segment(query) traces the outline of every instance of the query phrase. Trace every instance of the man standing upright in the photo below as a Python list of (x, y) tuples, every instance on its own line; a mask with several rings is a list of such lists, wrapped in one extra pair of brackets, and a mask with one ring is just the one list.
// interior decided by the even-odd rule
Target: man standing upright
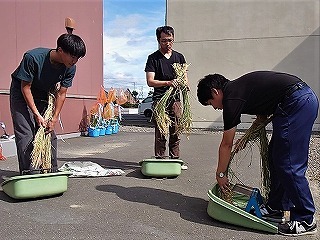
[[(173, 51), (174, 35), (174, 29), (170, 26), (164, 26), (156, 28), (156, 35), (159, 46), (159, 49), (150, 55), (148, 57), (145, 68), (147, 85), (154, 88), (153, 99), (153, 109), (156, 104), (170, 87), (176, 88), (178, 86), (178, 82), (172, 64), (177, 63), (181, 64), (186, 63), (184, 56), (180, 53), (174, 50)], [(175, 159), (180, 157), (179, 145), (180, 139), (177, 133), (176, 134), (178, 119), (181, 115), (181, 107), (179, 90), (173, 92), (177, 92), (171, 96), (166, 110), (172, 122), (171, 126), (169, 128), (169, 157)], [(155, 120), (155, 139), (154, 150), (156, 158), (165, 158), (166, 144), (166, 138), (160, 131)]]

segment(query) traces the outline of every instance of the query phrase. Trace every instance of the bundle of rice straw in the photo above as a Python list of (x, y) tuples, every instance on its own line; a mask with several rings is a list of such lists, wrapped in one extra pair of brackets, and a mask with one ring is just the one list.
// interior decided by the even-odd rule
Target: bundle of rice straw
[(231, 204), (233, 204), (233, 195), (234, 197), (232, 189), (227, 189), (226, 191), (222, 191), (222, 189), (221, 188), (217, 189), (219, 190), (219, 194), (222, 199), (227, 202)]
[(186, 133), (187, 135), (191, 132), (192, 120), (191, 111), (189, 97), (189, 90), (187, 81), (186, 76), (187, 69), (189, 65), (185, 63), (183, 64), (175, 63), (172, 65), (175, 72), (178, 83), (178, 87), (176, 88), (171, 87), (166, 91), (164, 95), (157, 103), (155, 107), (153, 112), (153, 116), (157, 124), (160, 131), (163, 135), (169, 135), (169, 128), (172, 123), (166, 111), (170, 99), (173, 95), (178, 93), (179, 89), (181, 90), (182, 94), (182, 102), (183, 106), (181, 118), (179, 118), (178, 123), (177, 130), (177, 134)]
[[(270, 174), (268, 160), (268, 145), (269, 143), (266, 132), (266, 128), (267, 124), (271, 122), (273, 116), (269, 116), (265, 121), (259, 122), (254, 122), (249, 129), (246, 130), (244, 135), (237, 141), (231, 153), (229, 166), (228, 167), (228, 172), (231, 177), (236, 177), (234, 171), (229, 167), (231, 162), (235, 159), (235, 155), (240, 151), (244, 150), (248, 146), (256, 143), (259, 146), (261, 162), (260, 161), (261, 169), (261, 194), (267, 199), (268, 194), (270, 190)], [(230, 202), (233, 194), (228, 193), (226, 194), (222, 194), (222, 198), (228, 202)]]
[(180, 134), (186, 133), (188, 135), (190, 134), (192, 125), (192, 121), (191, 108), (189, 98), (189, 89), (186, 77), (186, 72), (189, 65), (185, 64), (181, 64), (175, 63), (174, 62), (173, 67), (177, 76), (177, 78), (179, 81), (179, 86), (181, 90), (182, 94), (182, 101), (183, 105), (182, 114), (181, 118), (179, 118), (178, 127), (177, 133)]
[[(31, 155), (31, 163), (33, 168), (36, 169), (40, 169), (40, 167), (43, 169), (50, 169), (51, 167), (51, 147), (52, 149), (51, 142), (51, 133), (45, 134), (46, 128), (42, 126), (40, 126), (35, 136), (33, 143), (33, 149)], [(51, 93), (49, 93), (48, 100), (48, 106), (43, 116), (46, 121), (50, 121), (53, 115), (54, 107), (54, 95)]]

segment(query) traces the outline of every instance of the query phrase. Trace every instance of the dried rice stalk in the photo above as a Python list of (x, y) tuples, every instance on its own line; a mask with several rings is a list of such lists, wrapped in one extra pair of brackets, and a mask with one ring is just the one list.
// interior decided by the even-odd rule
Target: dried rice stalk
[(261, 159), (261, 178), (262, 182), (261, 187), (261, 192), (263, 196), (267, 197), (270, 191), (270, 173), (268, 159), (268, 146), (269, 142), (267, 138), (266, 130), (267, 129), (263, 128), (259, 131), (261, 131), (259, 142), (260, 153)]
[(233, 204), (233, 200), (234, 192), (233, 193), (232, 189), (228, 189), (228, 190), (224, 192), (220, 189), (222, 188), (219, 188), (220, 195), (221, 199), (222, 199), (227, 202), (231, 204)]
[(160, 132), (164, 135), (168, 135), (169, 133), (169, 127), (171, 126), (171, 122), (170, 117), (169, 117), (167, 112), (166, 111), (168, 102), (172, 93), (174, 89), (173, 87), (170, 87), (165, 93), (163, 97), (157, 102), (153, 111), (153, 116), (156, 122)]
[[(34, 145), (31, 155), (31, 160), (32, 166), (34, 169), (38, 169), (41, 167), (44, 169), (50, 169), (51, 167), (51, 134), (46, 134), (45, 131), (45, 127), (41, 126), (40, 126), (36, 134), (33, 143), (33, 147)], [(54, 95), (50, 93), (49, 92), (48, 101), (48, 106), (43, 116), (46, 121), (50, 121), (53, 115), (54, 107)]]
[[(233, 160), (237, 152), (243, 150), (250, 143), (257, 143), (259, 146), (261, 161), (261, 190), (262, 195), (267, 198), (268, 194), (270, 190), (270, 174), (268, 162), (268, 141), (265, 128), (267, 124), (271, 122), (272, 116), (268, 118), (263, 122), (253, 123), (250, 128), (246, 130), (245, 134), (238, 140), (232, 152), (231, 153), (230, 162)], [(235, 176), (234, 172), (228, 167), (229, 174)]]
[(181, 118), (178, 121), (177, 134), (184, 133), (190, 134), (191, 129), (192, 121), (188, 91), (188, 85), (186, 77), (186, 72), (189, 65), (185, 64), (175, 63), (172, 65), (175, 71), (176, 77), (179, 83), (177, 88), (170, 87), (166, 92), (162, 98), (157, 103), (154, 109), (153, 114), (154, 119), (155, 119), (161, 134), (165, 135), (169, 135), (169, 127), (171, 126), (172, 122), (166, 110), (171, 96), (181, 89), (182, 93), (183, 101), (183, 110)]
[(189, 93), (188, 84), (186, 79), (186, 75), (187, 69), (189, 65), (185, 64), (182, 64), (174, 63), (173, 66), (174, 69), (180, 84), (179, 85), (181, 89), (182, 93), (182, 100), (183, 106), (182, 115), (178, 122), (178, 126), (177, 133), (180, 134), (186, 133), (188, 137), (189, 136), (192, 126), (192, 118), (190, 102), (189, 97)]

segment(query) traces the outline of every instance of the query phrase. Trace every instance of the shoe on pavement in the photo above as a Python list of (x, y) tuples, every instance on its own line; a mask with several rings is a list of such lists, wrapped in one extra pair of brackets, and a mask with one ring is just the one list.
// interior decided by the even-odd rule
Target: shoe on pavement
[(278, 232), (283, 235), (290, 236), (298, 236), (315, 234), (317, 231), (317, 226), (316, 221), (314, 218), (311, 224), (309, 224), (304, 221), (290, 221), (286, 223), (278, 225)]
[(181, 170), (187, 170), (188, 168), (188, 166), (183, 164), (182, 166), (181, 164)]
[(263, 220), (269, 221), (277, 223), (284, 223), (285, 221), (284, 212), (280, 210), (275, 210), (270, 207), (270, 206), (262, 204), (260, 207), (260, 210), (262, 217)]

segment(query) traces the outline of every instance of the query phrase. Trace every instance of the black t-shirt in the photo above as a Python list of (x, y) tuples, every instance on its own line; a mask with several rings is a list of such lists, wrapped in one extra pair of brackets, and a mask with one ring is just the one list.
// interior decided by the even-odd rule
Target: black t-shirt
[[(182, 63), (180, 64), (186, 63), (184, 56), (180, 53), (176, 51), (173, 50), (171, 55), (169, 59), (167, 59), (158, 49), (157, 51), (148, 56), (148, 57), (145, 68), (145, 72), (154, 72), (155, 74), (155, 79), (157, 80), (161, 80), (165, 81), (172, 80), (176, 78), (174, 70), (172, 66), (173, 63)], [(157, 100), (161, 99), (161, 98), (169, 88), (170, 87), (166, 86), (164, 87), (160, 87), (154, 88), (153, 99), (153, 100)], [(175, 95), (175, 99), (179, 99), (178, 93), (176, 97)]]
[(240, 118), (241, 114), (260, 115), (269, 115), (273, 114), (277, 106), (281, 101), (287, 89), (294, 84), (302, 80), (297, 77), (289, 74), (269, 71), (256, 71), (244, 75), (232, 81), (229, 81), (223, 91), (223, 110), (224, 130), (228, 130), (236, 126), (241, 122)]

